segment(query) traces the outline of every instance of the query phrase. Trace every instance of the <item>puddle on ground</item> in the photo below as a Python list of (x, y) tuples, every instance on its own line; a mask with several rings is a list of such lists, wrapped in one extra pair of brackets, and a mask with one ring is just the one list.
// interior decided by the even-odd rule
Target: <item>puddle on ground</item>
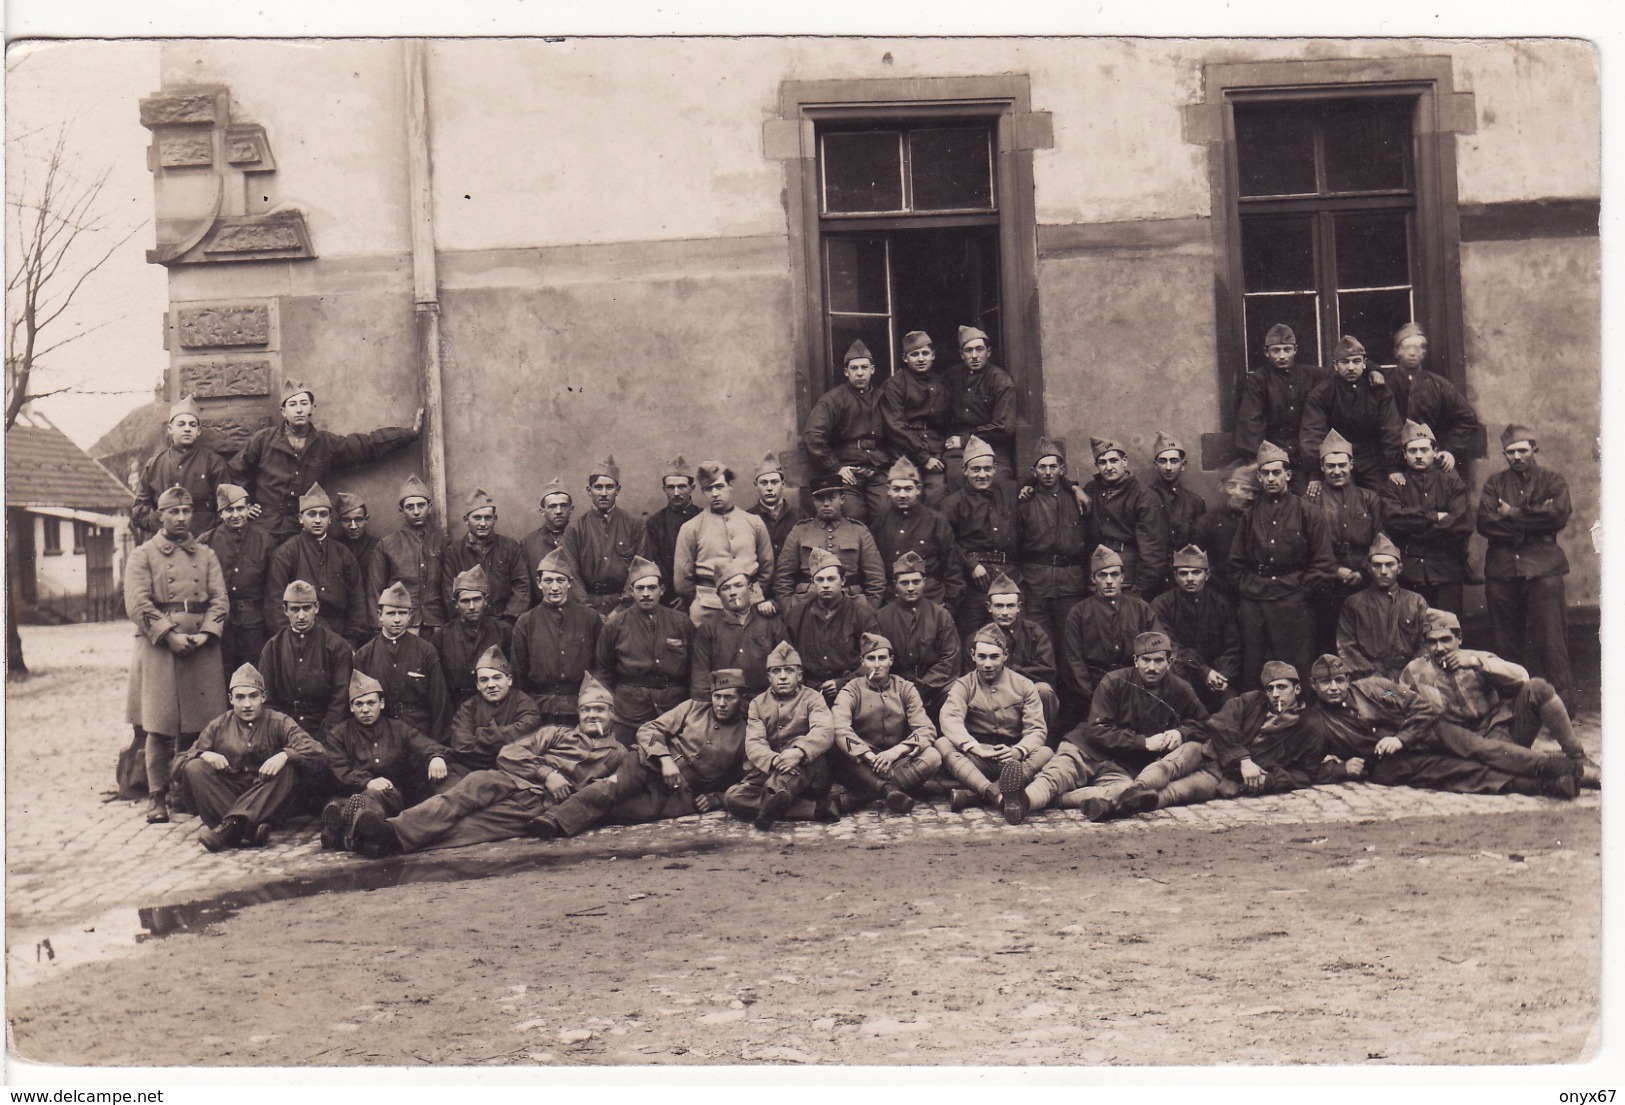
[(724, 840), (639, 846), (633, 854), (619, 848), (571, 849), (488, 857), (458, 853), (428, 853), (353, 864), (329, 871), (318, 871), (272, 881), (181, 904), (111, 909), (89, 920), (49, 931), (7, 930), (6, 981), (13, 989), (43, 980), (64, 969), (88, 962), (118, 959), (138, 951), (142, 945), (175, 934), (198, 932), (254, 905), (327, 894), (364, 892), (419, 883), (474, 881), (597, 859), (660, 858), (708, 854), (725, 845)]

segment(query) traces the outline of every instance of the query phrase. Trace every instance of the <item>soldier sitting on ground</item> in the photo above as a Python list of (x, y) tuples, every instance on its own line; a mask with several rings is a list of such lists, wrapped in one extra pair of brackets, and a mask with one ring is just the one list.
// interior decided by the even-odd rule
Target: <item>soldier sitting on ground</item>
[(1046, 745), (1048, 735), (1042, 700), (1033, 681), (1007, 668), (1009, 645), (1005, 632), (991, 623), (976, 632), (971, 641), (971, 660), (975, 669), (950, 684), (939, 716), (940, 732), (936, 745), (948, 774), (962, 784), (951, 791), (950, 806), (955, 813), (975, 805), (997, 805), (1002, 792), (1027, 786), (1054, 754)]
[(768, 657), (769, 690), (753, 699), (748, 708), (743, 778), (724, 793), (725, 808), (735, 817), (752, 820), (756, 828), (763, 831), (783, 819), (839, 821), (840, 811), (832, 799), (830, 765), (826, 755), (834, 743), (833, 718), (820, 693), (802, 685), (802, 659), (789, 642), (781, 642)]
[(362, 670), (354, 671), (349, 686), (350, 718), (321, 734), (328, 764), (344, 796), (331, 798), (322, 809), (320, 842), (323, 849), (349, 848), (353, 843), (351, 832), (362, 809), (372, 808), (385, 817), (395, 816), (407, 805), (428, 798), (433, 784), (447, 778), (449, 751), (415, 727), (385, 715), (387, 697), (383, 684)]
[(838, 694), (833, 708), (835, 745), (830, 757), (833, 776), (844, 787), (843, 812), (850, 812), (881, 799), (892, 812), (905, 813), (913, 809), (916, 798), (926, 797), (926, 786), (937, 774), (943, 760), (933, 745), (937, 732), (926, 711), (918, 690), (907, 680), (892, 674), (893, 650), (888, 638), (865, 632), (862, 643), (863, 675), (848, 681)]
[(1220, 772), (1219, 797), (1280, 793), (1313, 785), (1318, 778), (1325, 743), (1324, 723), (1317, 714), (1306, 714), (1307, 703), (1301, 696), (1301, 681), (1295, 667), (1282, 661), (1266, 661), (1261, 672), (1262, 690), (1246, 692), (1233, 699), (1209, 720), (1210, 748)]

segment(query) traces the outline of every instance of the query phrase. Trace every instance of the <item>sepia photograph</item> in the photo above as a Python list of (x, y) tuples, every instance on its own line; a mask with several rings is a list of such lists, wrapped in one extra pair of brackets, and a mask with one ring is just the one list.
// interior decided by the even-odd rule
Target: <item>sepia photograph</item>
[(788, 1083), (834, 1067), (934, 1074), (1191, 1068), (1538, 1069), (1566, 1083), (1603, 1057), (1602, 180), (1604, 47), (1582, 37), (699, 34), (10, 40), (6, 56), (6, 1080), (117, 1068), (204, 1068), (226, 1085), (280, 1068), (387, 1073), (752, 1070)]

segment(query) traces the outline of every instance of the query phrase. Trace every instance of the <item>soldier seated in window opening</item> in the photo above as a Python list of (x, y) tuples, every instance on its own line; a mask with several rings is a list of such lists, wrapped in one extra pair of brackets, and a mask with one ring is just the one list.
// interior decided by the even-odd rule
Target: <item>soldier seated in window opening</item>
[(512, 630), (507, 623), (490, 615), (487, 601), (490, 588), (484, 569), (477, 564), (453, 577), (450, 587), (452, 620), (436, 630), (431, 642), (440, 656), (450, 707), (453, 711), (476, 695), (474, 673), (475, 661), (494, 646), (506, 653), (511, 649)]
[(884, 435), (884, 448), (893, 456), (910, 460), (922, 477), (922, 493), (926, 506), (938, 509), (947, 496), (948, 473), (944, 453), (948, 421), (948, 395), (946, 382), (933, 370), (936, 354), (930, 335), (922, 331), (911, 331), (904, 335), (902, 348), (905, 371), (893, 373), (879, 388), (879, 405)]
[(1405, 584), (1428, 601), (1430, 607), (1449, 610), (1459, 615), (1463, 608), (1463, 585), (1468, 573), (1467, 544), (1473, 525), (1467, 491), (1458, 474), (1435, 465), (1434, 433), (1428, 426), (1409, 421), (1402, 432), (1407, 469), (1404, 485), (1385, 484), (1381, 494), (1386, 528), (1403, 552)]
[(1395, 370), (1385, 374), (1400, 418), (1432, 426), (1437, 434), (1437, 464), (1446, 471), (1454, 471), (1458, 461), (1474, 456), (1484, 435), (1484, 427), (1470, 404), (1452, 382), (1424, 367), (1428, 349), (1428, 337), (1417, 323), (1409, 322), (1394, 334)]
[(456, 604), (451, 585), (462, 573), (477, 565), (483, 570), (487, 585), (487, 608), (491, 615), (511, 627), (520, 615), (530, 608), (530, 581), (532, 569), (524, 562), (518, 541), (497, 532), (498, 512), (494, 499), (482, 488), (476, 487), (467, 498), (463, 515), (466, 532), (461, 538), (451, 540), (442, 551), (441, 572), (444, 600), (448, 609)]
[(827, 755), (834, 742), (833, 717), (822, 695), (802, 684), (802, 658), (788, 642), (781, 642), (768, 657), (769, 690), (753, 698), (748, 706), (742, 780), (724, 792), (724, 807), (735, 817), (752, 820), (758, 830), (770, 829), (779, 820), (816, 820), (828, 823), (840, 820), (841, 813), (831, 789), (830, 765)]
[[(1320, 446), (1330, 430), (1336, 429), (1351, 444), (1355, 478), (1358, 485), (1377, 492), (1386, 478), (1397, 483), (1404, 467), (1401, 433), (1402, 424), (1391, 392), (1380, 374), (1367, 372), (1366, 348), (1354, 338), (1345, 334), (1334, 349), (1334, 375), (1315, 386), (1305, 402), (1299, 437), (1299, 457), (1318, 457)], [(1312, 479), (1308, 493), (1318, 491)]]
[(1027, 786), (1052, 758), (1041, 697), (1032, 681), (1007, 668), (1009, 641), (1001, 628), (990, 624), (977, 631), (971, 642), (972, 671), (950, 683), (939, 717), (940, 734), (935, 745), (948, 775), (959, 783), (949, 794), (953, 813), (978, 805), (999, 806), (1003, 795)]
[[(1282, 443), (1295, 476), (1294, 493), (1303, 494), (1311, 469), (1299, 452), (1298, 445), (1305, 402), (1314, 387), (1332, 375), (1322, 366), (1297, 363), (1298, 343), (1291, 327), (1278, 323), (1270, 327), (1263, 340), (1266, 365), (1248, 372), (1241, 384), (1234, 434), (1235, 450), (1244, 457), (1253, 457), (1265, 440)], [(1228, 550), (1210, 543), (1204, 546), (1222, 560)]]
[(1173, 642), (1172, 671), (1191, 686), (1209, 713), (1219, 708), (1237, 692), (1241, 659), (1241, 638), (1231, 600), (1210, 586), (1209, 556), (1202, 548), (1189, 544), (1173, 553), (1173, 587), (1150, 602), (1153, 614), (1167, 630)]
[(876, 367), (872, 353), (861, 340), (854, 341), (843, 357), (844, 382), (826, 392), (815, 404), (802, 431), (802, 443), (818, 474), (837, 476), (843, 488), (845, 516), (869, 524), (886, 506), (887, 472), (891, 461), (884, 447), (878, 389), (871, 385)]
[(1396, 681), (1407, 664), (1420, 654), (1427, 606), (1425, 599), (1399, 585), (1403, 566), (1401, 552), (1385, 534), (1377, 533), (1367, 557), (1367, 571), (1371, 578), (1370, 585), (1349, 597), (1343, 604), (1338, 623), (1337, 652), (1355, 678), (1373, 674)]

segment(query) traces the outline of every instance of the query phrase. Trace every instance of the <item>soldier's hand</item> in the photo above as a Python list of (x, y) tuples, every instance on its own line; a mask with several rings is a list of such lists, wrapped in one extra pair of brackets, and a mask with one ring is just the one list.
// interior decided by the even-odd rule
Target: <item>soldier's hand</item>
[(1310, 501), (1316, 501), (1320, 496), (1322, 488), (1322, 481), (1318, 480), (1310, 480), (1306, 487), (1305, 498)]
[(1390, 483), (1397, 487), (1403, 487), (1407, 485), (1406, 476), (1401, 472), (1395, 472), (1390, 474), (1388, 478)]
[(1216, 670), (1209, 671), (1206, 681), (1208, 688), (1213, 691), (1222, 691), (1228, 688), (1228, 680), (1223, 674)]
[(833, 703), (835, 697), (838, 695), (841, 685), (838, 680), (830, 679), (822, 682), (819, 689), (822, 696), (829, 702)]
[(872, 768), (878, 773), (889, 776), (892, 768), (904, 759), (908, 752), (907, 748), (901, 744), (875, 754)]
[(962, 437), (958, 435), (954, 435), (945, 439), (944, 446), (944, 450), (952, 450), (962, 448), (964, 442)]
[(288, 762), (288, 754), (284, 751), (277, 753), (266, 760), (259, 769), (259, 774), (267, 778), (273, 777), (280, 773)]
[(1353, 585), (1362, 581), (1363, 578), (1358, 571), (1342, 566), (1337, 569), (1338, 580), (1345, 585)]
[(1002, 765), (1017, 759), (1017, 752), (1012, 746), (1004, 745), (993, 745), (987, 746), (988, 754), (984, 757)]
[(1403, 745), (1399, 738), (1392, 736), (1380, 739), (1375, 747), (1376, 755), (1380, 757), (1400, 753), (1403, 749)]
[(976, 583), (986, 583), (989, 574), (985, 566), (978, 563), (971, 572), (971, 577)]
[(380, 777), (369, 781), (366, 789), (373, 791), (384, 791), (393, 789), (393, 784), (389, 779)]
[(674, 760), (664, 757), (661, 761), (661, 774), (663, 783), (668, 787), (675, 790), (680, 788), (683, 781), (682, 775)]
[(440, 781), (447, 777), (448, 771), (447, 765), (444, 759), (437, 756), (430, 760), (427, 773), (430, 781)]
[(1371, 386), (1381, 386), (1385, 384), (1385, 377), (1379, 370), (1373, 369), (1368, 372)]
[(837, 473), (842, 482), (849, 486), (857, 486), (858, 480), (855, 468), (850, 465), (843, 465), (839, 469)]
[(1497, 499), (1497, 512), (1500, 517), (1511, 517), (1516, 514), (1516, 509), (1503, 500)]
[(1018, 489), (1018, 501), (1025, 502), (1031, 499), (1035, 493), (1035, 489), (1030, 485), (1024, 484)]
[(263, 512), (263, 507), (257, 503), (252, 503), (248, 509), (248, 515), (251, 520), (256, 520), (262, 516)]
[(557, 802), (568, 798), (573, 789), (568, 780), (559, 772), (555, 771), (549, 774), (544, 782), (544, 788), (549, 797)]
[(927, 472), (944, 472), (946, 467), (941, 459), (934, 457), (929, 457), (925, 463), (925, 468)]
[(200, 754), (200, 759), (216, 771), (223, 771), (229, 769), (229, 761), (224, 755), (213, 751), (207, 751)]
[(1475, 669), (1482, 669), (1483, 665), (1482, 659), (1479, 655), (1464, 653), (1459, 651), (1450, 656), (1454, 662), (1452, 666), (1470, 670)]
[(722, 798), (720, 794), (707, 792), (695, 795), (693, 801), (696, 813), (705, 813), (722, 808)]
[(1240, 764), (1240, 773), (1243, 786), (1248, 790), (1256, 790), (1261, 788), (1266, 778), (1266, 773), (1249, 758), (1242, 760)]
[(1363, 758), (1357, 757), (1349, 759), (1345, 763), (1345, 771), (1348, 777), (1354, 778), (1358, 778), (1363, 776), (1365, 772), (1365, 762)]
[(427, 408), (421, 407), (417, 409), (412, 428), (414, 433), (421, 433)]
[(1437, 462), (1442, 469), (1447, 472), (1455, 471), (1456, 461), (1452, 453), (1446, 450), (1442, 450), (1437, 453)]
[(1074, 484), (1073, 489), (1074, 497), (1078, 505), (1080, 513), (1087, 513), (1091, 506), (1091, 500), (1081, 486)]
[(189, 636), (173, 629), (163, 639), (170, 651), (176, 655), (183, 657), (193, 651), (194, 646)]
[(765, 599), (755, 605), (758, 613), (765, 617), (773, 617), (778, 611), (776, 603), (770, 599)]

